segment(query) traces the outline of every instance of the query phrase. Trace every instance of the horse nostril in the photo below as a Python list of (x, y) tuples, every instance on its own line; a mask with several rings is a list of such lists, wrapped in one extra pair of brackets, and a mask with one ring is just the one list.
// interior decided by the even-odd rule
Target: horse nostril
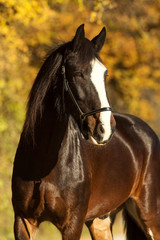
[(104, 134), (105, 132), (105, 128), (104, 130), (103, 124), (99, 123), (97, 127), (97, 132), (100, 134)]

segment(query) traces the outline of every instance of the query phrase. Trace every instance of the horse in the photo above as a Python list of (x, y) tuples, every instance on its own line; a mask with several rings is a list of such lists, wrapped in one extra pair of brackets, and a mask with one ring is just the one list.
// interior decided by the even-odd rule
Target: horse
[(27, 108), (26, 117), (14, 161), (12, 180), (12, 202), (15, 216), (14, 223), (14, 234), (16, 240), (26, 240), (33, 239), (36, 231), (42, 222), (49, 221), (55, 225), (61, 233), (63, 240), (79, 240), (84, 222), (88, 226), (92, 239), (98, 239), (93, 226), (94, 220), (107, 214), (109, 220), (119, 208), (124, 208), (128, 239), (145, 239), (160, 240), (160, 183), (159, 179), (160, 167), (160, 142), (153, 130), (143, 121), (135, 116), (113, 112), (106, 91), (106, 79), (108, 70), (104, 65), (99, 55), (106, 38), (106, 31), (105, 27), (91, 41), (85, 37), (84, 24), (78, 27), (72, 40), (56, 47), (45, 60), (37, 76), (30, 92)]

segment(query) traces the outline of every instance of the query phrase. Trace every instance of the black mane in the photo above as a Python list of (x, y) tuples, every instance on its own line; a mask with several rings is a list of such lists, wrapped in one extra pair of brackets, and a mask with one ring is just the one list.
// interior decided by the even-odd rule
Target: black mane
[[(36, 121), (42, 117), (44, 109), (45, 101), (47, 95), (51, 89), (53, 98), (58, 107), (57, 102), (60, 102), (56, 98), (58, 93), (57, 84), (58, 80), (62, 77), (61, 71), (61, 67), (68, 59), (68, 54), (72, 55), (77, 54), (78, 58), (80, 64), (86, 64), (96, 57), (96, 58), (100, 58), (96, 52), (92, 43), (87, 39), (83, 39), (79, 44), (76, 50), (72, 49), (72, 41), (58, 46), (51, 53), (46, 59), (41, 68), (35, 80), (30, 92), (27, 107), (26, 119), (24, 124), (23, 131), (27, 136), (29, 133), (33, 134)], [(61, 97), (62, 95), (62, 88), (61, 90)]]

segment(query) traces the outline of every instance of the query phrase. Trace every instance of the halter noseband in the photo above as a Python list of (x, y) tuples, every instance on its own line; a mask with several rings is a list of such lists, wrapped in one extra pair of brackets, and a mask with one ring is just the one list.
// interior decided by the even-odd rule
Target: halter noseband
[(112, 108), (110, 107), (105, 107), (98, 109), (96, 109), (92, 111), (85, 113), (82, 111), (77, 102), (69, 86), (68, 81), (66, 77), (65, 71), (65, 67), (63, 64), (62, 69), (62, 73), (64, 77), (64, 88), (67, 92), (68, 91), (69, 94), (72, 100), (78, 111), (80, 115), (80, 119), (83, 120), (85, 120), (86, 117), (93, 115), (97, 113), (103, 112), (106, 111), (112, 111)]

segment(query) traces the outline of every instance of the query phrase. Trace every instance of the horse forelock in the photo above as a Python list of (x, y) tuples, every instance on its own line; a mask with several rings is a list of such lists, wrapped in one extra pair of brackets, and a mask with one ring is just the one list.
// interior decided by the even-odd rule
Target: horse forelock
[(100, 59), (99, 56), (96, 51), (92, 43), (92, 42), (85, 38), (81, 41), (77, 50), (78, 59), (81, 65), (85, 65), (90, 63), (93, 59), (97, 58)]

